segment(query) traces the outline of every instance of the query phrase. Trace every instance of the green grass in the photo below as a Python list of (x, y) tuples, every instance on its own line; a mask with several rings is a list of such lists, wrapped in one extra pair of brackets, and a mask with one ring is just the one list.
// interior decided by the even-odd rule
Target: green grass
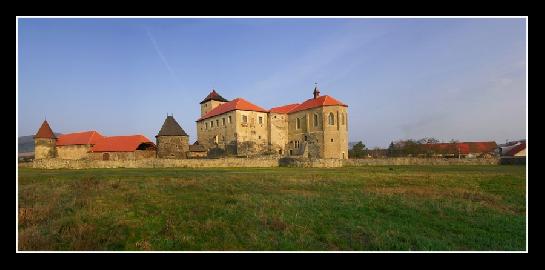
[(525, 166), (396, 166), (373, 167), (369, 166), (328, 169), (307, 168), (158, 169), (100, 169), (78, 170), (43, 170), (19, 168), (19, 250), (372, 250), (525, 250), (526, 233), (525, 184)]

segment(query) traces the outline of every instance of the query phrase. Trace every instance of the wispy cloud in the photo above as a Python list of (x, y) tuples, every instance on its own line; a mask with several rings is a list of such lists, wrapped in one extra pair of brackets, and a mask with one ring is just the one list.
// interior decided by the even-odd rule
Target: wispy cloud
[(160, 59), (172, 77), (174, 81), (178, 84), (180, 84), (180, 82), (173, 69), (167, 60), (164, 54), (160, 48), (157, 42), (150, 29), (146, 27), (145, 30), (148, 37), (154, 48)]

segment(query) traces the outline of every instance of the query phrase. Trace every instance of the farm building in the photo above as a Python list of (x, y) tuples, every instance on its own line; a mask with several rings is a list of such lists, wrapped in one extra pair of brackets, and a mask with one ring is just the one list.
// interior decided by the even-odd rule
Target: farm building
[(96, 131), (89, 131), (65, 134), (56, 138), (48, 122), (44, 121), (34, 137), (35, 143), (35, 159), (41, 159), (54, 158), (74, 160), (85, 159), (115, 160), (124, 159), (132, 159), (153, 158), (156, 154), (156, 149), (155, 144), (145, 137), (141, 135), (105, 137)]
[(526, 141), (516, 141), (518, 142), (513, 142), (507, 145), (498, 148), (501, 156), (522, 157), (526, 157)]
[(132, 135), (130, 136), (117, 136), (105, 137), (98, 141), (90, 150), (90, 158), (96, 160), (131, 160), (153, 158), (156, 156), (156, 145), (143, 135)]
[(83, 132), (64, 134), (58, 137), (56, 143), (57, 157), (63, 159), (85, 159), (93, 146), (100, 140), (104, 138), (101, 134), (95, 131), (87, 131)]

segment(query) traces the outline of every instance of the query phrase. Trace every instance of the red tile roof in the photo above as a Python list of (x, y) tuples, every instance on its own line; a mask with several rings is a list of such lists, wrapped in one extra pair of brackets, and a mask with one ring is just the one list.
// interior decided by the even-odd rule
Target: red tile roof
[(516, 145), (507, 151), (504, 155), (507, 156), (513, 156), (519, 152), (525, 149), (526, 147), (526, 142), (521, 142), (521, 143)]
[(55, 136), (47, 121), (44, 121), (38, 131), (34, 137), (37, 138), (55, 138)]
[(132, 135), (130, 136), (117, 136), (105, 137), (97, 141), (95, 145), (91, 148), (91, 152), (132, 152), (136, 150), (140, 145), (144, 143), (149, 144), (155, 146), (149, 139), (142, 135)]
[(213, 100), (225, 102), (227, 102), (227, 100), (220, 95), (213, 89), (209, 94), (204, 100), (199, 103), (202, 104), (208, 101)]
[(323, 96), (320, 96), (314, 99), (314, 98), (308, 100), (304, 102), (298, 106), (292, 109), (289, 113), (292, 113), (309, 109), (318, 107), (327, 106), (333, 106), (335, 105), (347, 107), (349, 106), (337, 100), (330, 96), (326, 95)]
[(220, 105), (216, 107), (200, 118), (196, 121), (199, 121), (228, 112), (235, 110), (253, 111), (262, 112), (266, 112), (268, 111), (260, 107), (249, 102), (242, 98), (236, 98), (236, 99)]
[(270, 112), (273, 113), (281, 113), (286, 114), (288, 113), (295, 108), (301, 104), (298, 103), (294, 103), (296, 104), (290, 104), (278, 107), (271, 108)]
[(64, 134), (59, 137), (57, 142), (57, 146), (74, 145), (83, 145), (92, 144), (90, 145), (96, 144), (97, 141), (103, 138), (101, 134), (96, 131), (85, 131), (87, 132), (83, 132)]
[(486, 153), (494, 151), (497, 147), (496, 142), (461, 142), (459, 143), (447, 143), (427, 144), (423, 144), (422, 146), (432, 151), (447, 153), (455, 154), (459, 153), (461, 154), (478, 153)]

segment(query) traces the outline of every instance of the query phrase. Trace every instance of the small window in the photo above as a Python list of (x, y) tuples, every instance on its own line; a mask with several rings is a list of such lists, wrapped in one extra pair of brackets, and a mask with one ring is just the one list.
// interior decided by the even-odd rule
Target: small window
[(301, 128), (300, 125), (300, 118), (296, 118), (296, 129), (300, 129)]
[(225, 118), (222, 118), (222, 125), (225, 126), (226, 122), (225, 123)]
[(217, 119), (216, 122), (216, 126), (219, 127), (219, 119)]
[(231, 123), (231, 116), (228, 116), (228, 123)]
[(330, 113), (328, 119), (329, 125), (334, 125), (335, 123), (335, 118), (333, 113)]
[(208, 122), (206, 122), (205, 125), (205, 129), (208, 129)]
[(261, 139), (261, 136), (258, 136), (258, 139)]
[(307, 141), (307, 136), (305, 134), (304, 139), (304, 141)]
[(331, 140), (332, 143), (334, 141), (332, 137)]
[(345, 116), (343, 112), (341, 115), (342, 116), (341, 121), (342, 119), (341, 124), (344, 125), (345, 123)]
[(210, 121), (210, 126), (213, 127), (214, 127), (214, 121)]
[(109, 160), (110, 158), (110, 157), (109, 153), (103, 153), (103, 160)]
[(313, 119), (314, 119), (313, 123), (314, 121), (314, 126), (317, 127), (318, 125), (318, 115), (316, 114), (314, 114)]
[(243, 123), (247, 123), (248, 120), (246, 115), (243, 115), (242, 117), (242, 121)]
[(275, 119), (276, 119), (276, 116), (272, 117)]
[(259, 117), (258, 120), (259, 118), (259, 124), (263, 124), (263, 117)]

